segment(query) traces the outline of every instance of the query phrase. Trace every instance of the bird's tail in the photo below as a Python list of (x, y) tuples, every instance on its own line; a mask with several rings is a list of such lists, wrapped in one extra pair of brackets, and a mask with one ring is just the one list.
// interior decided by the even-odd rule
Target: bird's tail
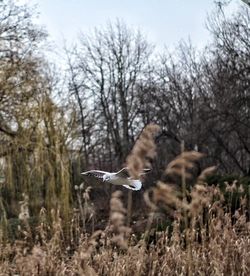
[(139, 180), (129, 180), (130, 184), (128, 185), (122, 185), (125, 187), (129, 189), (137, 191), (141, 189), (142, 185), (141, 181)]

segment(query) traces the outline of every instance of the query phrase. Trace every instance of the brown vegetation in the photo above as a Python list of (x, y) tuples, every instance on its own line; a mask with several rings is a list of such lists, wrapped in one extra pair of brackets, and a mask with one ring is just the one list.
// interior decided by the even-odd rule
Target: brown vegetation
[[(19, 238), (12, 242), (1, 242), (0, 265), (2, 275), (16, 274), (23, 275), (158, 275), (179, 275), (183, 274), (194, 275), (249, 275), (250, 245), (249, 241), (250, 233), (250, 226), (247, 216), (247, 207), (243, 189), (239, 208), (233, 213), (224, 203), (224, 194), (215, 186), (207, 186), (204, 177), (213, 170), (209, 168), (203, 171), (201, 175), (196, 179), (196, 183), (190, 191), (184, 189), (185, 195), (174, 188), (173, 183), (158, 182), (157, 186), (152, 189), (152, 195), (146, 197), (146, 201), (152, 211), (146, 231), (140, 233), (141, 238), (136, 237), (131, 228), (125, 226), (126, 211), (120, 198), (121, 191), (114, 192), (110, 201), (110, 216), (106, 229), (95, 231), (91, 236), (83, 231), (80, 222), (80, 216), (78, 212), (72, 217), (70, 231), (66, 234), (63, 230), (64, 221), (58, 211), (51, 210), (52, 221), (50, 222), (46, 210), (41, 210), (38, 225), (33, 232), (29, 225), (29, 217), (27, 211), (28, 197), (21, 203), (20, 224), (18, 228)], [(196, 152), (184, 152), (170, 163), (165, 173), (175, 173), (184, 181), (192, 175), (186, 174), (181, 170), (171, 170), (176, 167), (191, 169), (196, 159), (202, 156)], [(171, 224), (160, 229), (167, 217), (173, 218)], [(237, 188), (235, 183), (228, 187), (231, 193)]]

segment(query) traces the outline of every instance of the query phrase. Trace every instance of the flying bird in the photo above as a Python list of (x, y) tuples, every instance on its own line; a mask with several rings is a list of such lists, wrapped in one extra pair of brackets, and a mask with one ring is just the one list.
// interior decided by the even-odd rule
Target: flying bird
[[(80, 173), (84, 176), (84, 177), (87, 182), (89, 181), (93, 183), (103, 183), (101, 182), (117, 185), (123, 186), (129, 189), (136, 191), (140, 190), (142, 186), (142, 184), (141, 180), (137, 179), (132, 179), (129, 174), (128, 168), (126, 167), (117, 172), (109, 172), (97, 170), (92, 170)], [(144, 169), (144, 170), (142, 174), (144, 174), (151, 170), (149, 169)]]

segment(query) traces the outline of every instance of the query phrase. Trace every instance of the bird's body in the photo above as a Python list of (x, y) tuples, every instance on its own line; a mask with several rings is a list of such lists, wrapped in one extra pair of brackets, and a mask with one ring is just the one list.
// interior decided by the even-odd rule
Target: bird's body
[[(136, 190), (136, 191), (141, 189), (142, 185), (141, 181), (138, 179), (132, 179), (130, 176), (127, 168), (123, 168), (123, 169), (117, 172), (108, 172), (97, 170), (92, 170), (85, 172), (82, 173), (86, 180), (88, 179), (95, 183), (100, 182), (106, 182), (115, 185), (123, 186), (129, 189)], [(149, 169), (144, 169), (145, 172), (149, 171)]]

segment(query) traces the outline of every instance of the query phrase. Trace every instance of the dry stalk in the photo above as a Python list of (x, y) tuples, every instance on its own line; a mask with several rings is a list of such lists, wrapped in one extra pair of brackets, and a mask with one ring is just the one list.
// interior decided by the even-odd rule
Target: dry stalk
[(135, 179), (139, 179), (141, 174), (142, 173), (144, 168), (150, 167), (149, 159), (153, 159), (155, 157), (156, 153), (156, 146), (154, 140), (155, 135), (159, 132), (160, 128), (158, 125), (152, 124), (148, 124), (144, 129), (140, 135), (134, 146), (130, 155), (128, 156), (126, 161), (131, 177)]
[[(156, 154), (156, 146), (154, 140), (155, 135), (159, 132), (160, 128), (158, 125), (152, 124), (148, 124), (143, 130), (135, 144), (131, 152), (126, 161), (127, 165), (130, 175), (133, 179), (140, 179), (140, 176), (143, 172), (143, 168), (150, 168), (151, 164), (150, 165), (149, 159), (153, 159)], [(131, 217), (132, 211), (132, 191), (128, 191), (128, 195), (127, 216), (127, 225), (130, 226)]]
[(112, 235), (111, 242), (116, 245), (120, 248), (123, 249), (127, 249), (128, 247), (128, 238), (131, 231), (130, 227), (125, 226), (126, 213), (126, 209), (123, 206), (123, 204), (121, 200), (122, 193), (119, 191), (117, 191), (112, 194), (112, 197), (110, 201), (110, 218), (109, 225), (106, 231)]

